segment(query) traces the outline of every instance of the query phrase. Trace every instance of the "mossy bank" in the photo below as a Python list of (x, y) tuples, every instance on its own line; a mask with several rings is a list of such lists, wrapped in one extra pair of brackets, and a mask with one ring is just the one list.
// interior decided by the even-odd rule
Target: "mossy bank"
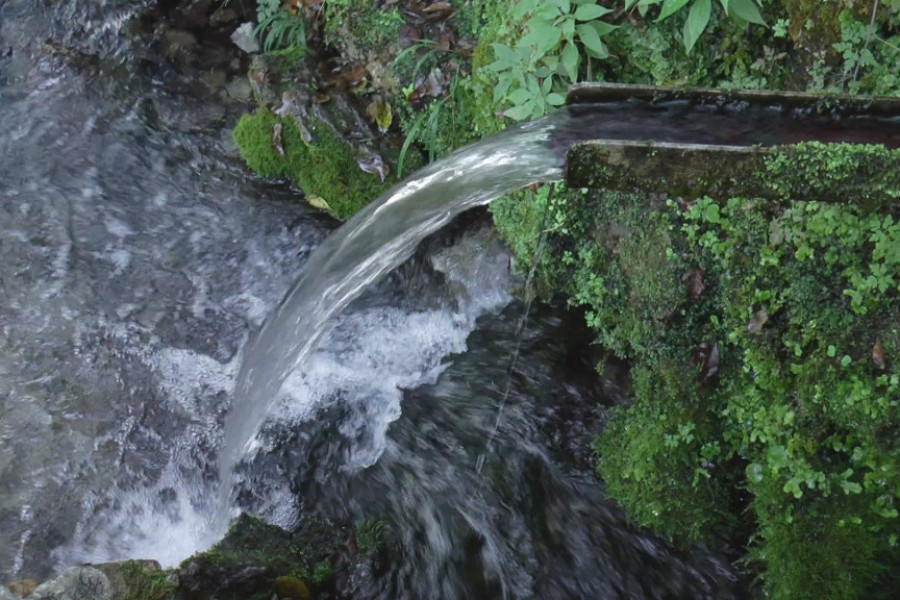
[[(642, 194), (573, 189), (553, 197), (545, 193), (498, 204), (494, 211), (502, 230), (513, 240), (536, 240), (546, 230), (550, 249), (540, 261), (541, 289), (561, 291), (587, 310), (587, 323), (597, 332), (597, 343), (631, 362), (631, 405), (617, 408), (597, 442), (598, 472), (635, 521), (685, 541), (728, 539), (748, 546), (746, 568), (760, 572), (769, 596), (777, 598), (891, 598), (900, 561), (897, 497), (900, 480), (900, 209), (893, 200), (900, 192), (895, 169), (900, 153), (877, 147), (809, 144), (779, 149), (766, 159), (766, 169), (756, 174), (768, 189), (781, 190), (780, 200), (739, 197), (674, 201)], [(832, 187), (856, 179), (863, 164), (872, 187), (859, 186), (841, 202), (819, 202)], [(535, 249), (519, 242), (519, 250), (527, 254)]]

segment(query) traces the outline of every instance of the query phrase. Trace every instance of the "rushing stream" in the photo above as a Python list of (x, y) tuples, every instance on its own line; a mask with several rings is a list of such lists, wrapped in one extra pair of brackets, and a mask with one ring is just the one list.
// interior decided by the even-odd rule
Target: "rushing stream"
[[(245, 508), (287, 528), (306, 510), (346, 518), (382, 518), (393, 524), (405, 559), (366, 598), (730, 598), (744, 594), (726, 557), (700, 549), (688, 554), (631, 527), (591, 475), (590, 440), (608, 402), (597, 386), (588, 340), (582, 338), (582, 319), (554, 307), (536, 307), (521, 334), (516, 333), (524, 309), (509, 294), (515, 284), (505, 250), (485, 225), (465, 227), (418, 245), (460, 212), (529, 182), (559, 177), (563, 149), (590, 123), (610, 135), (641, 132), (675, 140), (693, 128), (722, 143), (745, 138), (708, 115), (668, 131), (642, 113), (610, 120), (610, 112), (568, 113), (512, 131), (431, 166), (328, 238), (336, 224), (296, 200), (296, 191), (248, 176), (230, 139), (230, 128), (246, 104), (221, 100), (167, 69), (136, 69), (122, 29), (143, 2), (39, 4), (28, 0), (0, 0), (0, 443), (0, 580), (43, 578), (74, 562), (153, 557), (170, 566), (220, 539), (231, 515)], [(102, 60), (62, 60), (39, 46), (48, 34)], [(418, 254), (372, 288), (368, 286), (414, 254)]]

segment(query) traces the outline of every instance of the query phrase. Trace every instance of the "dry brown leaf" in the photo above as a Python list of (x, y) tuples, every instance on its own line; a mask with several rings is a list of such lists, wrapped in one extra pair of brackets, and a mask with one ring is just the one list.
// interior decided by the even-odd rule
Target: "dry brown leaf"
[(880, 369), (884, 369), (886, 365), (886, 357), (884, 348), (879, 337), (876, 338), (872, 351), (872, 359), (876, 367)]
[(357, 160), (357, 163), (361, 170), (367, 173), (377, 174), (382, 182), (384, 182), (386, 177), (390, 172), (390, 167), (385, 163), (380, 155), (374, 152), (369, 151)]
[(695, 300), (699, 298), (705, 289), (705, 271), (698, 268), (691, 268), (682, 275), (682, 282), (686, 284), (689, 297)]
[(282, 131), (283, 127), (281, 123), (277, 123), (273, 125), (271, 138), (272, 140), (272, 145), (276, 152), (281, 156), (285, 156), (285, 153), (282, 142)]
[(306, 194), (305, 199), (309, 205), (320, 210), (330, 211), (331, 209), (326, 200), (319, 196)]
[(755, 334), (760, 332), (767, 321), (769, 317), (768, 313), (764, 310), (758, 310), (749, 321), (747, 325), (747, 329), (749, 333)]

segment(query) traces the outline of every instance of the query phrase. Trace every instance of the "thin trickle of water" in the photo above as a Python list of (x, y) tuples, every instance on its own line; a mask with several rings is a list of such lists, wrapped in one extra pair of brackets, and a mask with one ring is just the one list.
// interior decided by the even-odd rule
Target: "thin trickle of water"
[(560, 156), (550, 148), (550, 132), (566, 114), (560, 113), (554, 118), (548, 118), (511, 129), (462, 149), (424, 169), (365, 208), (322, 244), (304, 267), (299, 279), (278, 308), (246, 347), (237, 380), (234, 403), (226, 418), (224, 439), (219, 456), (219, 468), (226, 494), (230, 493), (231, 470), (246, 454), (278, 396), (278, 392), (289, 373), (310, 354), (326, 329), (330, 320), (370, 285), (409, 257), (419, 242), (442, 227), (464, 210), (487, 203), (504, 193), (534, 182), (557, 180), (562, 174)]

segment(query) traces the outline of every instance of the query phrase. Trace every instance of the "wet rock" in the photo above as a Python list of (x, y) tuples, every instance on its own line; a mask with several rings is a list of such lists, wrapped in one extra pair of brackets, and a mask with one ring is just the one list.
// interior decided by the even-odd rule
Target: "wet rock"
[(112, 587), (106, 575), (98, 569), (90, 566), (82, 566), (68, 569), (55, 579), (42, 583), (28, 596), (29, 600), (112, 600)]
[(310, 600), (311, 596), (310, 592), (306, 584), (302, 581), (294, 577), (288, 576), (282, 576), (275, 579), (275, 590), (276, 594), (280, 600)]
[[(37, 581), (33, 579), (26, 579), (17, 581), (7, 584), (6, 588), (16, 596), (21, 598), (30, 595), (38, 585)], [(3, 598), (2, 594), (0, 594), (0, 600), (4, 599)], [(0, 586), (0, 590), (3, 590), (2, 586)]]
[(227, 80), (227, 76), (224, 71), (218, 70), (213, 70), (200, 75), (200, 81), (213, 93), (219, 93), (226, 86)]
[(183, 63), (189, 63), (194, 58), (193, 54), (198, 42), (196, 36), (188, 31), (173, 29), (166, 29), (160, 37), (160, 53), (167, 58), (173, 61)]
[(91, 566), (101, 572), (107, 577), (110, 587), (110, 595), (113, 600), (117, 600), (134, 596), (138, 590), (134, 589), (135, 579), (134, 575), (137, 570), (143, 575), (163, 572), (160, 563), (154, 560), (132, 560), (130, 561), (95, 564)]
[(225, 86), (225, 92), (232, 98), (241, 102), (248, 102), (252, 99), (253, 91), (249, 81), (244, 77), (236, 77)]
[(247, 53), (251, 54), (260, 52), (259, 42), (254, 34), (254, 28), (252, 22), (245, 22), (236, 29), (232, 34), (230, 39), (238, 48)]
[(210, 16), (209, 23), (210, 27), (218, 28), (233, 24), (238, 20), (240, 16), (237, 11), (229, 7), (221, 7)]
[(0, 585), (0, 600), (5, 600), (13, 598), (23, 598), (35, 590), (38, 585), (37, 579), (23, 579), (18, 581), (14, 581), (6, 584), (6, 588)]

